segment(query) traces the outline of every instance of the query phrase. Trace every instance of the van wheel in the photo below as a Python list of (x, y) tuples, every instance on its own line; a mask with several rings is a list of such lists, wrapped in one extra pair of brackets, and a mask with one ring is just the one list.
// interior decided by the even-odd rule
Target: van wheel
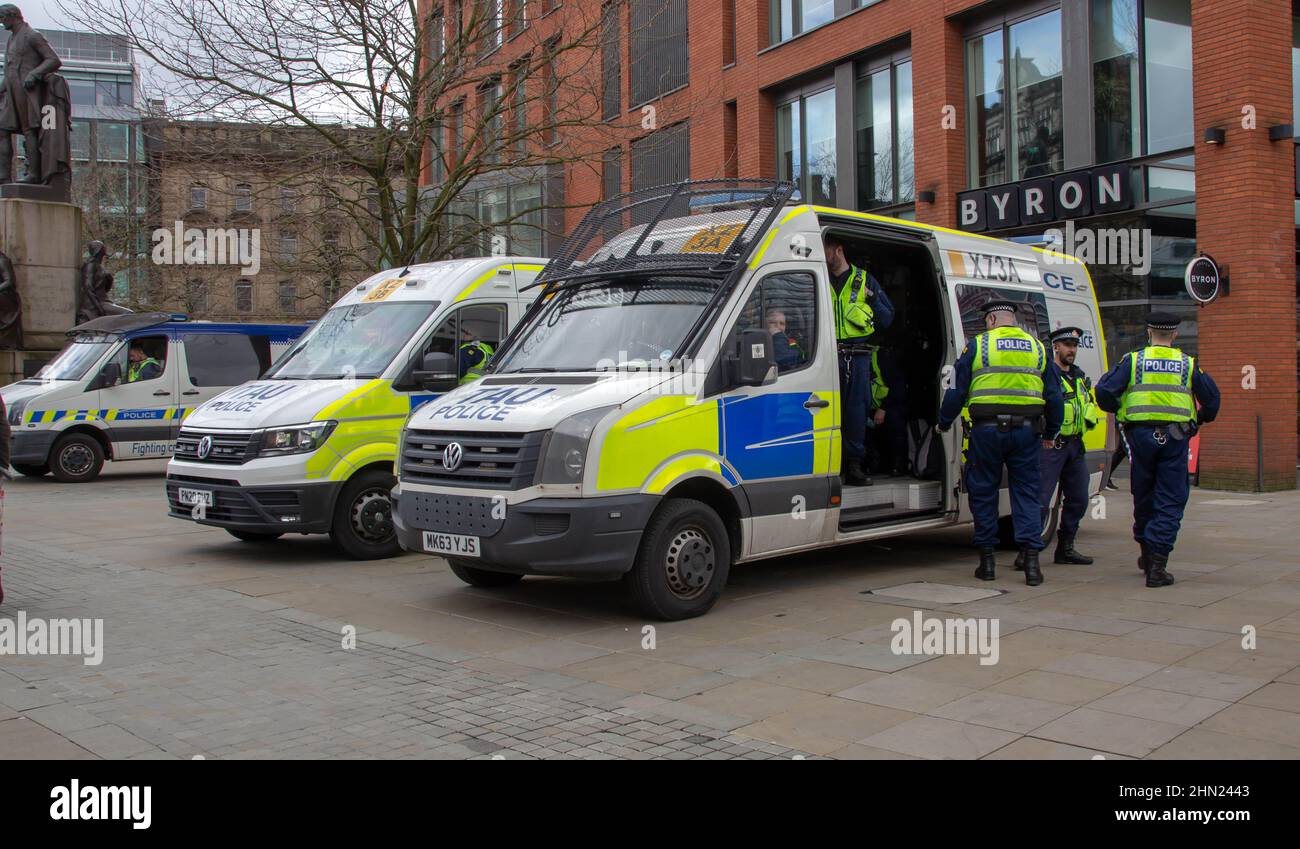
[(74, 433), (65, 435), (57, 440), (51, 452), (51, 470), (55, 478), (61, 482), (70, 483), (88, 482), (96, 478), (102, 469), (105, 459), (103, 448), (95, 438), (83, 433)]
[[(1013, 520), (1011, 516), (999, 517), (998, 529), (999, 547), (1003, 550), (1014, 550), (1018, 551), (1020, 547), (1016, 540)], [(1044, 543), (1050, 542), (1057, 528), (1061, 512), (1061, 504), (1059, 494), (1048, 513), (1046, 523), (1041, 534)]]
[(372, 469), (353, 476), (341, 490), (335, 506), (330, 533), (333, 543), (350, 558), (360, 560), (380, 559), (395, 556), (401, 551), (392, 519), (390, 491), (396, 483), (395, 475), (381, 469)]
[(459, 559), (447, 558), (448, 565), (453, 573), (466, 584), (476, 587), (489, 588), (496, 588), (516, 584), (522, 579), (523, 575), (493, 571), (471, 566), (466, 561)]
[(657, 509), (644, 533), (633, 568), (625, 577), (634, 602), (645, 615), (668, 621), (686, 619), (704, 614), (714, 605), (725, 586), (731, 563), (730, 541), (724, 524), (716, 512), (706, 504), (695, 499), (680, 498), (668, 500)]
[(34, 465), (30, 464), (14, 464), (13, 467), (17, 472), (25, 476), (36, 477), (44, 476), (50, 472), (50, 466), (47, 464)]
[(226, 531), (233, 537), (242, 541), (249, 542), (262, 542), (271, 541), (280, 538), (284, 534), (273, 532), (263, 532), (249, 531), (227, 528)]

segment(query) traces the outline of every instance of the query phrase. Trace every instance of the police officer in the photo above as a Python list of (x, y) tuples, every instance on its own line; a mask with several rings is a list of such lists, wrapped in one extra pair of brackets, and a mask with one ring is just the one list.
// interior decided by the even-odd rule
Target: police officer
[(1058, 481), (1062, 492), (1062, 511), (1053, 563), (1090, 565), (1094, 559), (1075, 551), (1074, 544), (1079, 525), (1087, 507), (1089, 478), (1083, 441), (1085, 433), (1098, 425), (1098, 412), (1093, 395), (1091, 381), (1075, 363), (1079, 343), (1084, 331), (1077, 327), (1062, 327), (1051, 334), (1055, 371), (1060, 382), (1064, 404), (1064, 415), (1060, 433), (1052, 448), (1043, 447), (1040, 462), (1041, 486), (1040, 494), (1044, 527), (1051, 508), (1051, 501)]
[(462, 343), (459, 348), (459, 369), (461, 376), (458, 384), (462, 385), (482, 377), (494, 352), (493, 346), (483, 341), (474, 339), (472, 334), (468, 327), (462, 325), (461, 332)]
[(785, 313), (780, 309), (768, 309), (765, 319), (765, 323), (768, 331), (773, 337), (774, 358), (779, 370), (783, 372), (797, 367), (804, 362), (804, 355), (797, 341), (787, 330), (787, 321)]
[(971, 422), (969, 457), (965, 470), (968, 495), (975, 526), (974, 539), (981, 558), (974, 577), (988, 581), (995, 579), (999, 491), (1004, 464), (1007, 469), (1016, 542), (1020, 548), (1026, 584), (1036, 586), (1044, 582), (1037, 554), (1041, 550), (1040, 473), (1040, 447), (1053, 446), (1064, 416), (1059, 375), (1043, 343), (1016, 325), (1016, 303), (999, 299), (983, 306), (987, 331), (971, 339), (955, 365), (954, 386), (945, 393), (936, 428), (941, 434), (949, 429), (968, 403)]
[(163, 370), (161, 363), (156, 359), (147, 355), (141, 343), (132, 343), (129, 348), (128, 353), (129, 364), (126, 379), (127, 383), (149, 380), (159, 377)]
[(1189, 495), (1188, 470), (1189, 441), (1200, 425), (1215, 420), (1220, 409), (1220, 394), (1214, 382), (1194, 360), (1173, 345), (1180, 318), (1168, 312), (1151, 312), (1147, 320), (1149, 345), (1126, 355), (1097, 384), (1097, 401), (1102, 410), (1116, 413), (1129, 451), (1134, 512), (1133, 534), (1141, 549), (1138, 565), (1146, 574), (1146, 587), (1155, 588), (1171, 585), (1176, 579), (1166, 570)]
[(873, 275), (848, 263), (843, 242), (830, 234), (822, 238), (834, 300), (837, 338), (839, 343), (842, 411), (843, 468), (846, 482), (855, 485), (870, 486), (872, 481), (863, 464), (866, 454), (867, 423), (875, 408), (871, 390), (871, 354), (875, 347), (868, 340), (873, 334), (890, 326), (895, 318), (893, 305)]

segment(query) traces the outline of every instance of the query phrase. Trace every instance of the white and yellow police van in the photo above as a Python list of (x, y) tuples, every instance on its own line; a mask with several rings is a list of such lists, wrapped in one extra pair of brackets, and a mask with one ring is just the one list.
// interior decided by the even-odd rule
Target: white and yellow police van
[[(733, 564), (971, 521), (961, 471), (962, 435), (956, 428), (939, 438), (943, 456), (931, 478), (877, 476), (873, 486), (851, 487), (841, 482), (841, 400), (834, 312), (821, 238), (838, 235), (854, 265), (867, 265), (897, 308), (892, 326), (872, 339), (893, 354), (906, 373), (909, 421), (932, 423), (966, 339), (983, 330), (980, 305), (994, 298), (1021, 303), (1021, 323), (1044, 339), (1057, 326), (1079, 326), (1087, 331), (1076, 362), (1095, 380), (1106, 367), (1098, 310), (1088, 271), (1079, 261), (1020, 244), (852, 211), (790, 203), (791, 186), (767, 181), (703, 181), (635, 192), (595, 206), (539, 276), (544, 292), (498, 353), (487, 376), (415, 411), (405, 427), (393, 515), (404, 548), (445, 556), (456, 575), (474, 586), (501, 586), (527, 575), (624, 577), (641, 609), (655, 617), (675, 619), (702, 614), (717, 600)], [(1103, 421), (1086, 439), (1094, 494), (1100, 487), (1109, 430)], [(776, 353), (767, 320), (783, 312), (786, 350)], [(456, 377), (444, 361), (440, 385), (449, 387)], [(1011, 513), (1004, 489), (1002, 515)]]
[(390, 556), (399, 552), (392, 525), (389, 500), (400, 429), (411, 410), (438, 395), (426, 388), (424, 362), (443, 354), (456, 360), (463, 345), (484, 344), (495, 349), (539, 290), (526, 291), (546, 260), (520, 257), (491, 257), (422, 264), (376, 273), (343, 296), (261, 379), (233, 388), (195, 410), (181, 428), (165, 482), (170, 516), (220, 526), (242, 541), (268, 541), (287, 533), (328, 533), (339, 550), (358, 560)]
[(98, 476), (106, 460), (164, 459), (171, 455), (182, 420), (199, 404), (260, 374), (306, 330), (305, 325), (230, 324), (195, 321), (167, 313), (136, 313), (96, 318), (69, 331), (70, 343), (34, 376), (1, 388), (12, 430), (11, 462), (17, 472), (31, 477), (51, 473), (62, 482), (87, 482)]

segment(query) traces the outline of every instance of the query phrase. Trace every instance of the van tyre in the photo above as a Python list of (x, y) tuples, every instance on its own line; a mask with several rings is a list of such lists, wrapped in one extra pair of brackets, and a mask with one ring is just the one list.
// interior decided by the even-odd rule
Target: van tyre
[(50, 466), (46, 464), (32, 465), (34, 464), (14, 464), (13, 468), (20, 474), (31, 477), (42, 477), (50, 472)]
[(334, 544), (348, 557), (358, 560), (382, 559), (395, 556), (401, 551), (392, 519), (391, 491), (397, 480), (391, 472), (376, 468), (356, 474), (342, 487), (336, 502), (329, 534)]
[(101, 472), (105, 459), (104, 450), (98, 441), (93, 437), (83, 433), (71, 433), (63, 436), (55, 442), (50, 457), (50, 468), (55, 478), (61, 482), (70, 483), (79, 483), (94, 480)]
[(670, 621), (692, 618), (706, 613), (717, 601), (726, 583), (731, 563), (730, 539), (723, 521), (709, 505), (694, 499), (678, 498), (668, 500), (657, 509), (644, 532), (634, 565), (625, 578), (633, 600), (642, 613), (653, 618)]
[(451, 558), (447, 558), (448, 565), (453, 573), (461, 580), (471, 586), (483, 588), (497, 588), (516, 584), (522, 579), (523, 575), (488, 570), (470, 565), (464, 560)]
[(266, 532), (250, 531), (227, 528), (226, 531), (233, 537), (245, 542), (267, 542), (280, 538), (284, 534), (276, 532)]

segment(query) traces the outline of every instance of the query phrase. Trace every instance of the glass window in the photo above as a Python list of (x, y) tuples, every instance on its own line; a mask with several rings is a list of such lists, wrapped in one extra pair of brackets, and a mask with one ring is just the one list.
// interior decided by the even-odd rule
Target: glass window
[(772, 335), (774, 358), (780, 374), (802, 368), (814, 359), (817, 334), (816, 321), (816, 301), (818, 288), (814, 276), (806, 273), (789, 273), (769, 276), (758, 284), (747, 300), (731, 332), (730, 350), (735, 352), (746, 330), (765, 329)]
[(109, 122), (98, 122), (97, 127), (98, 157), (99, 161), (111, 161), (124, 162), (128, 160), (129, 146), (129, 125), (125, 123)]
[(72, 106), (95, 106), (96, 91), (93, 79), (86, 79), (68, 78), (69, 92)]
[[(501, 255), (509, 253), (506, 236), (508, 228), (497, 226), (509, 221), (509, 196), (507, 186), (485, 190), (479, 193), (479, 202), (478, 219), (482, 228), (482, 252), (486, 255)], [(503, 237), (502, 241), (496, 241), (497, 236)]]
[[(1293, 46), (1291, 55), (1292, 59), (1293, 109), (1292, 125), (1300, 125), (1300, 17), (1293, 18)], [(1296, 137), (1300, 139), (1300, 130), (1296, 130)]]
[(638, 106), (689, 83), (688, 42), (689, 38), (687, 0), (632, 0), (629, 10), (630, 32), (629, 78), (631, 105)]
[(543, 253), (542, 199), (541, 185), (533, 185), (513, 186), (510, 191), (510, 210), (511, 226), (510, 253), (525, 256), (537, 256)]
[[(505, 304), (482, 304), (459, 308), (438, 325), (424, 349), (424, 353), (443, 353), (460, 357), (461, 346), (474, 341), (486, 343), (495, 351), (507, 332), (507, 310)], [(458, 373), (462, 378), (469, 367), (478, 363), (465, 356), (461, 361)]]
[(91, 153), (91, 142), (90, 138), (91, 126), (88, 121), (72, 120), (70, 127), (71, 156), (74, 161), (89, 161)]
[(1045, 297), (1041, 292), (1028, 293), (1016, 290), (982, 286), (957, 285), (957, 295), (964, 335), (969, 339), (986, 331), (983, 309), (984, 304), (996, 300), (1008, 300), (1017, 304), (1016, 323), (1022, 329), (1036, 336), (1047, 345), (1051, 330)]
[(914, 127), (912, 93), (912, 64), (909, 60), (894, 67), (896, 120), (895, 143), (897, 151), (896, 164), (898, 179), (898, 201), (903, 202), (915, 200)]
[(833, 19), (835, 12), (835, 0), (770, 0), (770, 31), (771, 43), (778, 43), (829, 21)]
[(298, 312), (299, 302), (296, 284), (290, 281), (282, 281), (278, 286), (279, 307), (281, 314), (291, 315)]
[(291, 230), (282, 230), (280, 233), (279, 243), (280, 251), (280, 261), (286, 263), (292, 263), (297, 261), (298, 249), (298, 236), (297, 231)]
[(208, 291), (207, 282), (200, 280), (187, 280), (185, 286), (185, 292), (186, 312), (192, 315), (201, 315), (206, 313), (208, 309)]
[(483, 141), (484, 149), (484, 162), (489, 163), (499, 162), (502, 143), (503, 121), (502, 82), (498, 79), (481, 90), (481, 102), (484, 127)]
[(207, 188), (200, 185), (195, 185), (190, 187), (190, 209), (195, 210), (207, 209)]
[(1140, 153), (1140, 104), (1138, 0), (1093, 0), (1091, 29), (1092, 71), (1095, 118), (1095, 162), (1102, 163), (1134, 157)]
[[(76, 341), (67, 346), (52, 360), (40, 369), (36, 376), (47, 380), (78, 380), (85, 376), (86, 372), (97, 362), (114, 343), (109, 341)], [(105, 339), (101, 336), (89, 338)]]
[(238, 212), (250, 212), (252, 209), (252, 187), (248, 184), (239, 184), (235, 186), (234, 210)]
[(608, 120), (618, 117), (621, 107), (621, 73), (620, 4), (608, 4), (604, 7), (601, 28), (602, 90), (602, 118)]
[(242, 279), (235, 283), (235, 305), (236, 311), (243, 313), (251, 312), (253, 305), (253, 286), (250, 280)]
[(1190, 0), (1144, 0), (1145, 25), (1145, 65), (1147, 100), (1146, 129), (1148, 154), (1193, 146), (1192, 45)]
[(891, 69), (886, 68), (858, 80), (856, 86), (855, 117), (856, 121), (855, 152), (857, 159), (858, 209), (866, 209), (894, 203), (896, 195), (894, 181), (894, 144)]
[(1011, 90), (1013, 97), (1013, 134), (1015, 173), (1011, 178), (1015, 180), (1051, 175), (1064, 169), (1061, 16), (1059, 10), (1010, 26)]
[(777, 111), (778, 178), (793, 181), (806, 202), (835, 205), (836, 182), (835, 90), (832, 88), (781, 106)]
[(190, 383), (197, 387), (218, 386), (236, 386), (259, 377), (270, 364), (271, 358), (268, 337), (239, 334), (193, 334), (183, 337)]
[[(165, 375), (168, 358), (168, 339), (164, 336), (145, 336), (128, 339), (110, 361), (117, 364), (120, 370), (120, 377), (116, 385), (120, 386), (127, 383), (135, 383), (158, 379)], [(136, 380), (129, 380), (132, 361), (131, 351), (138, 348), (143, 357), (137, 360), (141, 362), (152, 357), (162, 368), (154, 368), (148, 365), (139, 367)]]
[(295, 188), (287, 186), (281, 186), (279, 189), (279, 195), (280, 211), (284, 214), (292, 214), (297, 211), (298, 197), (298, 193)]
[(1006, 123), (1004, 89), (1005, 81), (1002, 74), (1003, 54), (1003, 36), (1000, 30), (967, 41), (967, 87), (970, 99), (968, 110), (970, 164), (971, 184), (976, 187), (999, 184), (1009, 180), (1006, 156)]
[(268, 377), (276, 379), (335, 379), (349, 376), (370, 379), (379, 377), (437, 305), (437, 302), (361, 303), (332, 309), (311, 327), (289, 351), (278, 360)]
[(527, 157), (528, 127), (527, 109), (528, 105), (527, 81), (528, 75), (528, 63), (526, 59), (515, 68), (513, 99), (514, 98), (513, 114), (514, 120), (514, 146), (516, 155), (521, 159)]

